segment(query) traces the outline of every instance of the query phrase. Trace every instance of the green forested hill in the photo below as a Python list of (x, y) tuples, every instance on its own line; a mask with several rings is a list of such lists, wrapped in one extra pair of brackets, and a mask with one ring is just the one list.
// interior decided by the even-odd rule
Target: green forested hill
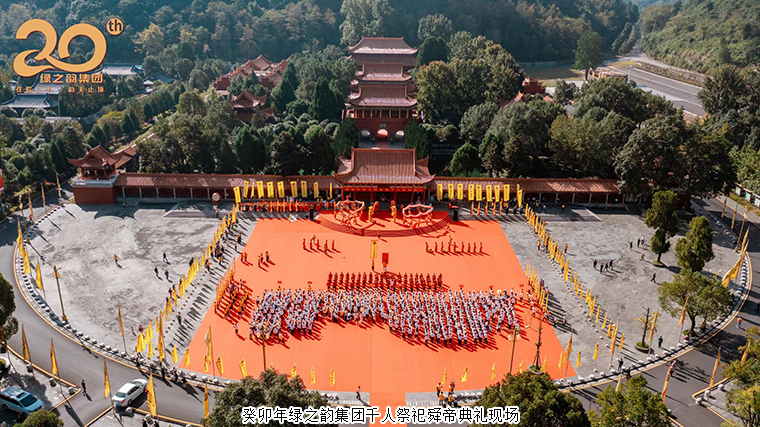
[(732, 63), (741, 66), (757, 64), (760, 59), (760, 0), (692, 0), (648, 7), (642, 11), (639, 23), (642, 34), (642, 44), (646, 52), (655, 58), (673, 65), (705, 72), (721, 64)]
[[(74, 23), (87, 22), (102, 27), (106, 19), (120, 17), (127, 27), (122, 35), (109, 38), (108, 62), (142, 62), (146, 56), (152, 56), (168, 74), (176, 75), (173, 65), (180, 58), (192, 60), (213, 58), (234, 62), (264, 54), (272, 60), (278, 60), (299, 52), (320, 50), (328, 45), (340, 46), (354, 37), (346, 37), (346, 27), (359, 27), (363, 35), (386, 36), (402, 36), (414, 47), (421, 43), (418, 33), (420, 18), (441, 13), (454, 24), (446, 28), (438, 28), (435, 34), (445, 36), (464, 30), (475, 36), (482, 35), (502, 45), (520, 61), (572, 60), (577, 40), (585, 30), (594, 30), (601, 35), (608, 50), (627, 23), (638, 20), (638, 9), (625, 0), (419, 0), (411, 2), (404, 0), (125, 0), (0, 0), (0, 55), (11, 56), (29, 45), (15, 40), (15, 30), (29, 18), (45, 18), (60, 32)], [(71, 48), (75, 59), (86, 56), (92, 47), (86, 40), (75, 40)]]

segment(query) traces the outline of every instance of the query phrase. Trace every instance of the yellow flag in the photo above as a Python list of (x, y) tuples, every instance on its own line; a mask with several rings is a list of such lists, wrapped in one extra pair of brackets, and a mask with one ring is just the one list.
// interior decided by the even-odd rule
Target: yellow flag
[(53, 376), (55, 376), (59, 373), (55, 354), (53, 342), (53, 340), (51, 337), (51, 347), (50, 351), (51, 363), (51, 372)]
[(447, 379), (447, 367), (445, 367), (443, 375), (443, 378), (441, 382), (442, 384), (446, 384), (445, 383)]
[(209, 357), (208, 355), (204, 355), (204, 372), (207, 373), (209, 372)]
[(23, 271), (22, 269), (23, 274), (28, 275), (29, 275), (31, 271), (30, 264), (27, 251), (25, 250), (24, 249), (23, 260)]
[(332, 368), (330, 375), (330, 386), (334, 386), (335, 382), (335, 368)]
[(519, 373), (522, 373), (523, 371), (523, 365), (524, 361), (521, 361), (519, 365)]
[(147, 343), (148, 351), (148, 355), (149, 359), (152, 359), (154, 355), (154, 349), (151, 341)]
[(315, 384), (315, 368), (313, 365), (310, 374), (310, 382), (311, 384)]
[(581, 365), (581, 350), (578, 351), (577, 360), (577, 367), (580, 367)]
[(467, 371), (468, 369), (466, 365), (464, 369), (464, 370), (461, 376), (461, 382), (466, 382), (467, 380)]
[(204, 338), (207, 348), (207, 355), (211, 355), (213, 354), (212, 349), (212, 341), (211, 330), (210, 325)]
[(244, 358), (239, 362), (239, 366), (242, 374), (244, 378), (248, 376), (247, 371), (246, 363)]
[(565, 357), (564, 350), (561, 350), (560, 356), (558, 364), (558, 369), (561, 369)]
[(179, 358), (177, 350), (176, 345), (173, 345), (173, 348), (171, 352), (171, 356), (173, 361), (173, 364), (177, 364), (179, 362)]
[(240, 187), (239, 186), (235, 186), (233, 189), (234, 196), (235, 200), (236, 203), (240, 203), (241, 201)]
[(494, 380), (496, 376), (496, 371), (495, 362), (492, 366), (491, 373), (491, 380)]
[(741, 360), (741, 364), (742, 363), (746, 362), (748, 354), (748, 349), (745, 349), (742, 356)]
[(104, 398), (107, 399), (111, 397), (110, 394), (111, 394), (110, 387), (110, 383), (107, 369), (106, 360), (107, 359), (103, 358), (104, 368)]
[(616, 393), (619, 392), (621, 384), (621, 380), (622, 376), (621, 374), (618, 378), (617, 384), (615, 390)]
[(44, 290), (42, 279), (42, 275), (41, 273), (39, 261), (38, 260), (36, 267), (36, 284), (39, 290)]
[(546, 367), (547, 357), (545, 356), (543, 363), (541, 367), (541, 370), (544, 372), (546, 372)]
[(621, 336), (620, 342), (618, 348), (619, 351), (623, 351), (622, 350), (624, 339), (624, 332)]
[(294, 378), (296, 377), (297, 373), (297, 367), (295, 362), (291, 371), (291, 377)]
[(31, 363), (31, 359), (27, 341), (25, 334), (24, 326), (22, 324), (22, 341), (23, 353), (23, 357), (27, 362)]
[(654, 333), (656, 329), (656, 325), (657, 319), (659, 315), (659, 310), (657, 309), (654, 315), (651, 326), (649, 341), (652, 341)]
[(158, 352), (159, 361), (163, 361), (165, 354), (164, 339), (162, 331), (159, 335), (158, 344), (157, 350)]
[(717, 370), (720, 364), (721, 350), (719, 346), (718, 352), (713, 371), (711, 377), (709, 385), (709, 388), (712, 388), (714, 384), (714, 381)]
[(61, 192), (61, 188), (58, 176), (56, 175), (56, 180), (58, 195), (59, 199), (59, 203), (63, 204)]
[(221, 375), (225, 374), (224, 373), (223, 365), (221, 356), (217, 359), (216, 364), (217, 368), (218, 368)]
[(594, 352), (592, 359), (595, 360), (597, 359), (599, 348), (599, 344), (597, 341)]
[(210, 417), (209, 416), (209, 405), (208, 396), (207, 383), (208, 382), (204, 383), (204, 413), (206, 418)]
[(190, 360), (189, 347), (184, 354), (185, 366), (187, 368), (189, 368), (190, 362)]
[(142, 332), (138, 335), (138, 336), (136, 344), (136, 351), (137, 353), (141, 353), (144, 349), (144, 340)]
[(157, 404), (154, 387), (153, 378), (151, 372), (149, 381), (146, 388), (146, 400), (150, 413), (153, 417), (157, 417)]
[(664, 402), (669, 381), (671, 374), (671, 370), (672, 369), (668, 368), (667, 373), (662, 392), (661, 397), (662, 401)]
[(683, 326), (684, 321), (686, 312), (686, 310), (688, 303), (688, 295), (683, 306), (682, 310), (679, 323), (679, 327)]
[(120, 327), (120, 329), (122, 337), (124, 337), (124, 330), (123, 325), (121, 312), (120, 307), (120, 302), (117, 307), (118, 311), (118, 315)]

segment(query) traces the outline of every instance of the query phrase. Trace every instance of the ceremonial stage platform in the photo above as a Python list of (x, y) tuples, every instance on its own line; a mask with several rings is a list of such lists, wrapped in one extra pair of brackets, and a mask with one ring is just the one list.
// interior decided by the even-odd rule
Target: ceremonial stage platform
[[(261, 341), (248, 339), (248, 324), (255, 299), (267, 289), (326, 288), (328, 273), (371, 273), (370, 248), (380, 230), (375, 271), (382, 272), (382, 253), (389, 253), (388, 273), (442, 274), (444, 290), (491, 290), (528, 289), (525, 273), (498, 222), (492, 221), (474, 221), (452, 222), (446, 212), (434, 212), (431, 222), (414, 228), (393, 223), (388, 212), (379, 212), (371, 224), (366, 221), (366, 211), (357, 225), (342, 225), (331, 212), (321, 211), (318, 221), (279, 219), (259, 219), (245, 246), (249, 263), (243, 264), (238, 257), (235, 266), (235, 280), (244, 280), (252, 295), (241, 318), (232, 315), (227, 320), (210, 308), (189, 347), (192, 371), (204, 373), (205, 335), (210, 326), (212, 331), (214, 358), (223, 358), (224, 378), (239, 379), (243, 376), (237, 364), (245, 358), (249, 375), (256, 376), (264, 367)], [(512, 333), (504, 330), (487, 344), (460, 346), (425, 345), (422, 340), (403, 340), (400, 334), (390, 332), (387, 324), (346, 322), (342, 320), (338, 323), (322, 318), (315, 325), (313, 335), (285, 334), (284, 343), (270, 338), (265, 347), (267, 364), (288, 375), (294, 366), (308, 389), (354, 392), (358, 386), (370, 395), (370, 405), (383, 407), (404, 405), (406, 392), (433, 392), (446, 371), (447, 383), (454, 380), (457, 390), (481, 389), (494, 383), (509, 371)], [(523, 329), (515, 343), (513, 373), (528, 367), (535, 359), (539, 320), (532, 317), (526, 298), (515, 307)], [(558, 361), (563, 348), (549, 323), (545, 322), (542, 329), (541, 363), (547, 358), (546, 369), (552, 378), (565, 377), (565, 367), (558, 369)], [(426, 247), (448, 245), (450, 239), (459, 244), (483, 245), (483, 253), (428, 253)], [(335, 250), (324, 251), (310, 250), (308, 243), (313, 235), (322, 243), (335, 241)], [(257, 267), (258, 255), (269, 251), (271, 262)], [(330, 372), (335, 369), (335, 384), (330, 386)], [(465, 383), (459, 382), (466, 367), (468, 375)], [(239, 335), (234, 334), (234, 322), (239, 322)], [(310, 373), (314, 367), (315, 383), (311, 384)], [(492, 380), (492, 368), (495, 364), (496, 380)], [(567, 376), (576, 374), (570, 366)]]

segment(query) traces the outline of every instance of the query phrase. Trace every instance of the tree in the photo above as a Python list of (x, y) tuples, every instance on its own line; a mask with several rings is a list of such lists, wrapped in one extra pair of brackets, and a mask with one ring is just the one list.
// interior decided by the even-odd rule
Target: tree
[(593, 427), (625, 427), (632, 426), (667, 427), (671, 425), (667, 408), (658, 394), (650, 392), (647, 388), (647, 381), (643, 375), (638, 375), (625, 382), (621, 391), (615, 391), (615, 385), (610, 385), (601, 393), (597, 396), (596, 400), (599, 410), (589, 410), (589, 417)]
[(415, 148), (417, 161), (429, 156), (430, 150), (430, 146), (427, 131), (415, 120), (407, 122), (404, 132), (404, 148), (410, 149)]
[(662, 282), (658, 289), (660, 306), (672, 316), (679, 318), (684, 305), (688, 301), (686, 308), (686, 314), (691, 321), (690, 333), (694, 333), (696, 318), (701, 317), (708, 322), (727, 315), (731, 312), (732, 304), (730, 291), (716, 279), (707, 277), (700, 273), (685, 268), (677, 274), (671, 282)]
[(64, 422), (54, 413), (45, 409), (41, 409), (32, 413), (18, 426), (23, 427), (60, 427), (64, 426)]
[(496, 114), (499, 110), (499, 104), (492, 102), (485, 103), (476, 105), (469, 108), (464, 114), (460, 122), (460, 131), (462, 136), (469, 142), (474, 143), (478, 143), (484, 139), (489, 128)]
[(290, 175), (297, 175), (301, 170), (306, 169), (306, 161), (309, 154), (307, 150), (295, 141), (294, 137), (290, 132), (284, 131), (272, 142), (271, 149), (271, 171), (276, 174), (285, 176)]
[(177, 107), (177, 112), (181, 114), (204, 116), (206, 113), (206, 106), (198, 91), (194, 90), (188, 91), (181, 94), (179, 100)]
[(478, 150), (471, 143), (467, 142), (458, 149), (455, 152), (451, 161), (451, 170), (453, 174), (468, 176), (470, 172), (477, 169), (480, 165), (480, 160), (478, 154)]
[(504, 144), (502, 138), (498, 135), (488, 133), (479, 147), (479, 151), (481, 154), (482, 163), (489, 176), (493, 176), (504, 168), (506, 167), (504, 156)]
[(711, 72), (705, 80), (703, 89), (698, 93), (698, 97), (707, 112), (712, 115), (723, 114), (733, 111), (737, 111), (744, 103), (745, 91), (746, 83), (739, 69), (732, 65), (724, 65)]
[(430, 38), (440, 38), (446, 41), (450, 38), (453, 32), (453, 25), (450, 19), (448, 19), (444, 14), (431, 14), (423, 17), (419, 20), (418, 31), (417, 35), (420, 40), (426, 40)]
[(310, 153), (309, 163), (312, 167), (312, 171), (318, 175), (328, 175), (335, 170), (336, 162), (335, 154), (329, 138), (321, 126), (317, 125), (313, 125), (307, 131), (305, 135), (305, 140)]
[(563, 106), (570, 104), (574, 100), (575, 96), (578, 91), (578, 87), (574, 84), (558, 78), (555, 82), (555, 89), (553, 97), (556, 102)]
[(14, 299), (14, 292), (12, 287), (8, 281), (0, 274), (0, 344), (5, 345), (8, 339), (18, 332), (18, 323), (15, 317), (12, 317), (16, 307)]
[(265, 167), (267, 159), (265, 147), (257, 132), (249, 127), (243, 125), (238, 132), (235, 142), (235, 149), (237, 154), (239, 166), (244, 174), (257, 173), (261, 173)]
[(271, 94), (272, 102), (276, 109), (281, 112), (286, 110), (288, 102), (289, 103), (296, 100), (295, 91), (299, 84), (295, 67), (292, 62), (287, 65), (280, 82), (274, 89)]
[(330, 88), (327, 78), (323, 77), (319, 77), (316, 84), (310, 105), (308, 109), (309, 116), (318, 121), (327, 120), (334, 120), (340, 117), (342, 109), (342, 105), (338, 101), (335, 94)]
[[(729, 390), (726, 394), (726, 406), (728, 410), (739, 418), (745, 427), (757, 427), (760, 423), (760, 385), (754, 385), (747, 388), (738, 388)], [(739, 425), (729, 422), (723, 423), (734, 427)]]
[(441, 37), (431, 37), (426, 39), (419, 47), (417, 61), (418, 66), (421, 65), (426, 65), (434, 61), (446, 61), (448, 58), (448, 48), (446, 43)]
[(690, 229), (684, 238), (679, 240), (675, 247), (675, 251), (679, 266), (683, 268), (698, 272), (702, 271), (705, 264), (714, 258), (714, 254), (712, 248), (712, 229), (709, 220), (703, 216), (699, 216), (692, 219), (689, 224)]
[(163, 51), (164, 47), (164, 35), (161, 29), (158, 25), (151, 23), (148, 28), (146, 28), (138, 34), (137, 39), (135, 43), (139, 50), (146, 55), (157, 55)]
[(345, 20), (340, 25), (340, 29), (342, 33), (341, 44), (349, 46), (356, 44), (363, 37), (377, 37), (384, 36), (387, 29), (390, 25), (388, 20), (393, 10), (389, 5), (388, 0), (343, 0), (340, 10), (340, 13), (345, 16)]
[(602, 43), (602, 39), (600, 35), (593, 31), (585, 31), (578, 40), (575, 52), (575, 63), (574, 68), (580, 70), (584, 70), (585, 74), (584, 78), (588, 80), (588, 74), (589, 70), (594, 69), (601, 61)]
[(216, 168), (216, 173), (225, 174), (234, 174), (238, 172), (238, 160), (229, 143), (225, 141), (222, 141), (219, 151)]
[(738, 358), (724, 365), (723, 376), (730, 381), (732, 381), (739, 387), (743, 389), (747, 389), (760, 383), (760, 364), (755, 362), (760, 356), (760, 329), (756, 326), (751, 326), (745, 330), (746, 343), (737, 349), (747, 355), (747, 359), (743, 362)]
[(737, 180), (736, 169), (730, 156), (731, 145), (726, 136), (727, 132), (725, 128), (715, 129), (696, 123), (690, 130), (691, 137), (686, 139), (683, 149), (685, 157), (686, 174), (685, 179), (685, 186), (693, 196), (709, 198), (721, 193), (727, 193)]
[[(227, 387), (215, 397), (215, 406), (203, 424), (208, 427), (226, 427), (240, 422), (240, 415), (243, 407), (273, 406), (306, 408), (311, 407), (317, 408), (327, 406), (327, 400), (319, 392), (306, 390), (303, 381), (300, 376), (291, 379), (273, 369), (269, 368), (260, 374), (258, 378), (247, 377), (242, 380)], [(293, 424), (287, 423), (282, 425), (292, 426)]]
[(359, 132), (353, 119), (347, 117), (340, 126), (333, 142), (333, 148), (336, 155), (346, 158), (350, 157), (351, 152), (351, 148), (358, 147), (359, 136)]
[(506, 374), (497, 384), (487, 387), (483, 392), (483, 396), (474, 404), (485, 408), (512, 406), (520, 407), (520, 425), (531, 426), (582, 427), (590, 426), (588, 417), (579, 399), (571, 394), (562, 392), (551, 380), (547, 374), (537, 374), (527, 372), (516, 375)]
[(678, 231), (678, 220), (676, 212), (678, 207), (678, 198), (674, 192), (670, 191), (660, 191), (654, 194), (652, 205), (646, 212), (645, 222), (648, 227), (656, 230), (655, 234), (652, 238), (651, 243), (651, 250), (658, 255), (657, 262), (660, 262), (661, 255), (669, 250), (670, 245), (667, 239), (676, 235)]
[(625, 191), (636, 194), (648, 194), (653, 190), (676, 188), (682, 185), (684, 180), (686, 165), (685, 155), (682, 149), (687, 133), (682, 118), (675, 116), (658, 116), (645, 122), (632, 133), (628, 141), (617, 154), (615, 161), (615, 168), (619, 178), (619, 187)]
[(196, 90), (204, 91), (208, 88), (209, 84), (209, 79), (206, 73), (199, 69), (195, 69), (190, 72), (188, 82), (189, 87)]

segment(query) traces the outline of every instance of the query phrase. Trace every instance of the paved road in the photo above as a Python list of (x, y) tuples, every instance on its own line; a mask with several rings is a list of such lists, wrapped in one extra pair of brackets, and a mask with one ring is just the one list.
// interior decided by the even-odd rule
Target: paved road
[[(692, 85), (651, 73), (638, 69), (632, 68), (630, 71), (630, 79), (643, 89), (664, 97), (669, 100), (677, 107), (683, 107), (685, 111), (700, 116), (704, 116), (705, 111), (697, 95), (702, 88)], [(681, 70), (677, 68), (653, 59), (646, 55), (637, 45), (631, 53), (623, 58), (616, 59), (613, 61), (632, 61), (646, 63), (660, 67)], [(620, 71), (627, 72), (630, 70), (624, 69)], [(690, 72), (687, 69), (682, 71)]]
[[(16, 307), (15, 316), (25, 328), (32, 359), (40, 368), (50, 371), (50, 339), (54, 338), (57, 361), (61, 378), (78, 386), (82, 380), (86, 380), (88, 397), (80, 393), (56, 410), (67, 426), (84, 426), (110, 407), (109, 401), (104, 398), (103, 363), (103, 356), (84, 347), (55, 330), (29, 306), (16, 285), (13, 267), (13, 256), (14, 244), (17, 233), (14, 217), (11, 222), (7, 220), (0, 223), (0, 273), (12, 284), (15, 294)], [(199, 423), (203, 415), (203, 389), (191, 387), (186, 391), (172, 382), (163, 380), (159, 377), (154, 378), (159, 415), (186, 422)], [(109, 359), (107, 363), (112, 393), (123, 384), (136, 378), (147, 378), (147, 374), (139, 371), (134, 367)], [(10, 347), (18, 352), (22, 349), (20, 332), (9, 340)], [(47, 194), (48, 209), (58, 202), (56, 191), (52, 191)], [(34, 213), (38, 218), (43, 212), (41, 200), (34, 202)], [(133, 404), (147, 411), (144, 396)], [(213, 393), (210, 393), (210, 403), (213, 408)]]
[[(696, 404), (692, 395), (708, 387), (718, 348), (722, 348), (721, 361), (725, 363), (742, 357), (737, 348), (745, 343), (744, 330), (736, 327), (732, 321), (724, 330), (719, 332), (709, 341), (697, 347), (677, 359), (684, 363), (676, 369), (669, 384), (665, 403), (672, 412), (672, 416), (678, 424), (686, 427), (697, 426), (720, 426), (723, 419), (710, 410)], [(760, 314), (755, 311), (760, 300), (756, 287), (760, 282), (760, 227), (751, 224), (748, 252), (752, 263), (753, 286), (739, 314), (744, 319), (744, 325), (760, 325)], [(644, 372), (651, 391), (661, 393), (667, 368), (664, 364)], [(597, 408), (594, 398), (610, 384), (580, 389), (572, 392), (580, 398), (587, 409)], [(707, 201), (695, 199), (696, 203), (719, 218), (723, 204), (714, 199)], [(726, 210), (724, 221), (730, 228), (732, 211), (729, 206)], [(738, 235), (741, 225), (741, 221), (736, 221), (734, 232)], [(715, 379), (716, 383), (723, 378), (719, 369)]]

